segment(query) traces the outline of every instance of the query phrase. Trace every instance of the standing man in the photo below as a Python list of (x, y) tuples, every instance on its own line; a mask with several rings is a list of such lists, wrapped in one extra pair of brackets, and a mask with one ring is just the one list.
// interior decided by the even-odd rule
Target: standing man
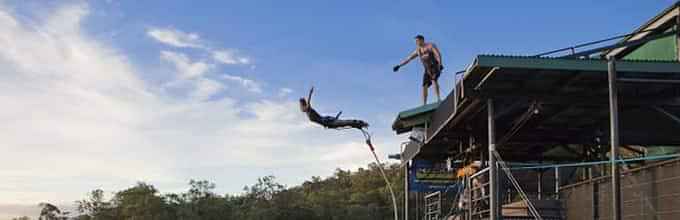
[(424, 71), (422, 85), (422, 93), (423, 105), (427, 104), (428, 92), (429, 87), (433, 84), (438, 101), (441, 101), (438, 79), (444, 67), (441, 61), (441, 54), (435, 44), (430, 42), (425, 42), (425, 38), (421, 35), (415, 36), (416, 48), (405, 60), (403, 60), (400, 64), (393, 67), (393, 72), (398, 72), (399, 68), (407, 64), (412, 60), (419, 56), (424, 68)]

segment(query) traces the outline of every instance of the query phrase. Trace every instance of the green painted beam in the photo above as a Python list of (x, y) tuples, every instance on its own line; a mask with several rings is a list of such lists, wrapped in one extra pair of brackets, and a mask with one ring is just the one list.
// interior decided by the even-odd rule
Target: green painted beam
[[(480, 67), (492, 68), (494, 67), (507, 68), (530, 69), (560, 70), (571, 71), (591, 71), (606, 72), (608, 67), (606, 60), (596, 59), (579, 59), (557, 58), (543, 58), (533, 57), (511, 56), (487, 55), (478, 55), (475, 60), (475, 66)], [(628, 61), (624, 60), (617, 62), (617, 71), (624, 72), (672, 74), (676, 74), (680, 73), (680, 62), (662, 61)]]
[(392, 126), (394, 131), (395, 131), (399, 134), (410, 131), (413, 127), (422, 126), (429, 122), (431, 118), (431, 114), (439, 107), (440, 102), (439, 102), (429, 104), (406, 110), (399, 113)]

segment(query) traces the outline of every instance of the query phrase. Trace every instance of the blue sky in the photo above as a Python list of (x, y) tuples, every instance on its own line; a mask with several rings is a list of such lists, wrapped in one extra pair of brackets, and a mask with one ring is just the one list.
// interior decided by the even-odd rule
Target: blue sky
[(253, 183), (257, 177), (272, 174), (288, 185), (294, 185), (314, 175), (329, 176), (335, 168), (355, 168), (370, 162), (370, 155), (365, 151), (358, 133), (329, 131), (308, 123), (297, 109), (296, 100), (312, 85), (316, 86), (315, 105), (323, 112), (332, 114), (341, 109), (346, 117), (360, 117), (371, 122), (381, 156), (397, 152), (403, 137), (397, 137), (390, 131), (390, 123), (397, 112), (420, 104), (421, 67), (416, 61), (395, 74), (390, 70), (413, 49), (413, 35), (422, 34), (439, 46), (443, 54), (446, 70), (440, 82), (446, 95), (453, 83), (452, 73), (465, 67), (475, 55), (488, 53), (527, 55), (629, 32), (671, 4), (671, 0), (623, 1), (327, 1), (54, 1), (48, 2), (0, 1), (0, 31), (7, 34), (0, 38), (0, 70), (0, 101), (14, 104), (0, 111), (0, 118), (11, 122), (0, 125), (0, 139), (6, 140), (0, 147), (0, 179), (8, 180), (0, 190), (0, 204), (33, 204), (44, 201), (65, 204), (82, 197), (88, 190), (99, 188), (112, 192), (131, 185), (136, 181), (148, 181), (166, 192), (183, 190), (190, 178), (216, 181), (219, 193), (239, 193), (244, 185)]

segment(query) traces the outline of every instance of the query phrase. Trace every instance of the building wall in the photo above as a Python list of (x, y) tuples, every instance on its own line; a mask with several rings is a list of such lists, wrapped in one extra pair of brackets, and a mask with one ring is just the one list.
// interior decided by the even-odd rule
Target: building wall
[[(625, 56), (624, 55), (624, 59), (635, 60), (655, 60), (674, 61), (678, 61), (678, 52), (677, 37), (672, 35), (644, 44), (630, 53)], [(674, 26), (667, 31), (671, 31), (675, 29)]]
[[(630, 220), (636, 219), (651, 220), (675, 220), (680, 219), (680, 159), (662, 162), (625, 172), (621, 180), (622, 206), (622, 213), (623, 219)], [(560, 195), (563, 200), (567, 220), (596, 219), (604, 220), (611, 219), (611, 186), (609, 177), (602, 177), (560, 188)]]

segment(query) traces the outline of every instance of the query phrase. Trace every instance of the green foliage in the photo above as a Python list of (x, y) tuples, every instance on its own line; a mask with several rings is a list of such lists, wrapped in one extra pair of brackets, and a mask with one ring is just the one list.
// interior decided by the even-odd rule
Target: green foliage
[(69, 213), (67, 212), (63, 212), (56, 206), (52, 204), (48, 203), (41, 203), (38, 205), (42, 208), (41, 209), (39, 217), (39, 220), (66, 220)]
[[(79, 215), (70, 219), (85, 220), (171, 219), (184, 220), (200, 219), (205, 220), (229, 219), (250, 220), (273, 220), (296, 219), (301, 220), (324, 219), (338, 220), (343, 219), (363, 220), (374, 219), (392, 219), (392, 207), (390, 195), (376, 164), (369, 164), (368, 168), (361, 168), (356, 171), (337, 169), (333, 175), (326, 178), (314, 177), (298, 186), (287, 187), (277, 182), (275, 176), (265, 176), (257, 179), (255, 184), (244, 187), (244, 193), (236, 195), (218, 195), (214, 193), (215, 184), (204, 180), (200, 181), (190, 180), (188, 191), (181, 193), (162, 194), (152, 185), (141, 182), (127, 189), (114, 193), (110, 200), (106, 200), (103, 190), (97, 189), (88, 193), (86, 198), (75, 202)], [(403, 176), (398, 166), (393, 165), (385, 169), (398, 196), (398, 201), (403, 201)], [(45, 203), (41, 214), (41, 219), (63, 219), (64, 214), (55, 206)]]

